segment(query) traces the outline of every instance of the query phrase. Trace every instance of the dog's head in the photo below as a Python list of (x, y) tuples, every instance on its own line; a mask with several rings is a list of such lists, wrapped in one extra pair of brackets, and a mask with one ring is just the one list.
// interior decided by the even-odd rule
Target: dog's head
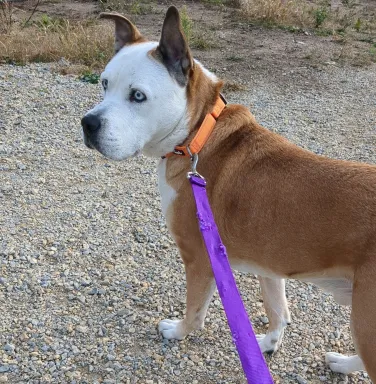
[[(151, 156), (160, 156), (170, 151), (187, 137), (191, 126), (205, 111), (205, 103), (212, 103), (219, 91), (220, 83), (193, 58), (182, 30), (179, 13), (175, 7), (169, 7), (165, 18), (159, 43), (146, 41), (135, 26), (127, 19), (121, 15), (107, 13), (101, 14), (101, 18), (112, 19), (115, 23), (115, 55), (108, 64), (101, 76), (104, 95), (103, 100), (83, 117), (82, 122), (85, 143), (88, 147), (96, 149), (107, 157), (116, 160), (123, 160), (141, 152)], [(198, 99), (191, 103), (192, 99)]]

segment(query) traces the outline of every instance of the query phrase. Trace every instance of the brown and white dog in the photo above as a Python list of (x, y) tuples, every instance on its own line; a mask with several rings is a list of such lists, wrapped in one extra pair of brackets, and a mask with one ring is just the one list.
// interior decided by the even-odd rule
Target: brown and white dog
[[(206, 178), (211, 206), (233, 268), (254, 273), (259, 276), (266, 311), (270, 322), (267, 334), (257, 337), (263, 352), (274, 352), (281, 344), (284, 330), (290, 319), (285, 293), (284, 278), (293, 278), (314, 283), (330, 292), (339, 303), (352, 306), (352, 333), (359, 355), (349, 357), (334, 353), (327, 353), (326, 360), (333, 372), (345, 373), (365, 369), (376, 383), (376, 166), (329, 159), (304, 150), (260, 126), (246, 107), (229, 104), (220, 115), (214, 129), (199, 155), (198, 171)], [(101, 76), (104, 93), (103, 101), (85, 115), (82, 121), (85, 144), (111, 159), (122, 160), (141, 152), (149, 156), (160, 157), (173, 150), (175, 146), (190, 143), (207, 114), (211, 112), (223, 84), (192, 57), (181, 27), (178, 10), (171, 6), (166, 15), (159, 43), (146, 41), (131, 22), (118, 14), (101, 14), (103, 18), (115, 21), (116, 53)], [(172, 156), (160, 160), (158, 168), (162, 207), (170, 231), (178, 246), (185, 265), (187, 286), (187, 310), (184, 320), (162, 320), (158, 327), (165, 338), (181, 339), (194, 330), (203, 327), (206, 312), (215, 288), (212, 272), (197, 223), (195, 206), (186, 174), (191, 169), (188, 157)]]

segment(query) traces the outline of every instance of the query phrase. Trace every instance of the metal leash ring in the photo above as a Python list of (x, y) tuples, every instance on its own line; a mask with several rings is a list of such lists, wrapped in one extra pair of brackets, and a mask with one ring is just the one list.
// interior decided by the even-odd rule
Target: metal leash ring
[(197, 172), (197, 166), (199, 158), (197, 153), (193, 154), (192, 153), (188, 144), (187, 149), (187, 150), (190, 156), (191, 162), (191, 172), (188, 172), (187, 174), (187, 178), (189, 179), (193, 176), (195, 176), (205, 180), (205, 179), (202, 175)]

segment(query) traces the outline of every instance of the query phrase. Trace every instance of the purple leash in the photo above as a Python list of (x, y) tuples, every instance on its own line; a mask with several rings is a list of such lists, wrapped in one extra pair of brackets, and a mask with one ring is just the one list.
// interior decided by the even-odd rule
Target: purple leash
[(206, 191), (206, 182), (204, 178), (196, 172), (196, 167), (198, 158), (197, 154), (192, 156), (193, 165), (192, 170), (188, 175), (192, 187), (197, 209), (197, 216), (200, 228), (210, 260), (217, 286), (232, 334), (233, 340), (236, 346), (248, 384), (273, 384), (273, 380), (266, 364), (241, 298), (229, 263), (225, 247), (222, 242), (211, 210)]

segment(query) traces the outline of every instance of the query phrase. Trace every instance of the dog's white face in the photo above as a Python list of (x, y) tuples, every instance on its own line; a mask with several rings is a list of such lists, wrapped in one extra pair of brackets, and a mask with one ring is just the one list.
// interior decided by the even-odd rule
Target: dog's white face
[[(150, 156), (161, 156), (170, 151), (187, 137), (188, 133), (187, 121), (187, 107), (185, 75), (191, 64), (191, 60), (187, 55), (187, 47), (181, 47), (185, 42), (184, 38), (179, 40), (174, 40), (173, 33), (179, 33), (176, 15), (166, 18), (162, 33), (161, 42), (136, 42), (142, 37), (134, 26), (126, 19), (118, 15), (105, 15), (105, 17), (114, 19), (116, 24), (116, 46), (118, 52), (108, 64), (101, 76), (101, 80), (104, 94), (103, 101), (96, 106), (85, 115), (82, 122), (85, 143), (88, 147), (96, 149), (106, 157), (116, 160), (123, 160), (141, 152)], [(166, 36), (163, 38), (163, 30)]]
[(169, 151), (187, 136), (186, 111), (186, 89), (178, 83), (169, 73), (164, 65), (149, 55), (149, 52), (157, 47), (157, 43), (151, 42), (132, 45), (122, 48), (109, 63), (101, 76), (104, 95), (103, 101), (86, 114), (96, 116), (99, 120), (100, 128), (84, 132), (85, 142), (95, 148), (105, 156), (115, 160), (122, 160), (130, 157), (142, 151), (146, 154), (152, 156), (161, 156)]

